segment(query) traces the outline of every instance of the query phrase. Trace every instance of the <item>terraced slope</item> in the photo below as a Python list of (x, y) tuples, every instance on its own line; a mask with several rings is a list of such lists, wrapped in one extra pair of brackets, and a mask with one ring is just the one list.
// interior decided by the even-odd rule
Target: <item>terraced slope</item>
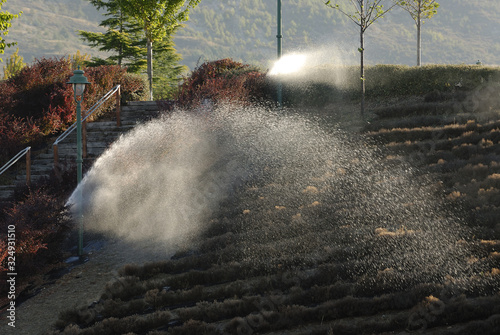
[(498, 110), (476, 109), (468, 114), (462, 110), (442, 109), (440, 114), (425, 115), (425, 106), (417, 117), (412, 111), (394, 116), (385, 114), (383, 110), (379, 110), (380, 118), (368, 127), (368, 134), (377, 143), (383, 146), (387, 155), (386, 159), (390, 161), (403, 159), (412, 161), (414, 165), (420, 168), (421, 173), (431, 174), (441, 182), (448, 199), (467, 208), (468, 224), (487, 234), (498, 237), (500, 233), (500, 156), (500, 123)]
[[(447, 134), (438, 141), (432, 140), (433, 129), (381, 130), (374, 121), (367, 137), (357, 134), (353, 136), (323, 128), (315, 123), (293, 115), (269, 116), (269, 111), (238, 111), (243, 117), (225, 113), (205, 130), (214, 138), (218, 149), (213, 160), (198, 178), (206, 179), (236, 162), (246, 173), (240, 173), (225, 199), (172, 259), (154, 263), (124, 266), (119, 278), (105, 287), (101, 299), (92, 305), (71, 309), (61, 315), (53, 334), (383, 334), (418, 332), (428, 334), (498, 334), (500, 329), (500, 242), (491, 222), (482, 218), (495, 213), (485, 209), (495, 207), (494, 199), (481, 200), (482, 207), (472, 213), (456, 199), (480, 199), (469, 192), (466, 197), (455, 181), (465, 175), (478, 179), (464, 184), (486, 190), (483, 182), (498, 179), (487, 169), (496, 168), (498, 140), (485, 136), (493, 131), (482, 132), (486, 146), (481, 138), (471, 154), (468, 147), (454, 142), (467, 137), (466, 133), (483, 127), (471, 122), (452, 126), (435, 126)], [(443, 148), (418, 152), (410, 160), (420, 162), (420, 170), (406, 160), (416, 144), (418, 148), (428, 142)], [(480, 161), (479, 152), (490, 161)]]

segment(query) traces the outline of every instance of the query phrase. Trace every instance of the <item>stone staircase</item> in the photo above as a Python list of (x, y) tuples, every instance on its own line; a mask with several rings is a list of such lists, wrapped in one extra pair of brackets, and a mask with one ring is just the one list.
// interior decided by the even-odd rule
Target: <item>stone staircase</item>
[[(102, 121), (91, 122), (87, 124), (87, 155), (85, 162), (91, 163), (98, 157), (121, 135), (129, 131), (139, 124), (158, 116), (159, 109), (155, 101), (134, 101), (121, 106), (121, 126), (117, 128), (116, 121), (116, 114)], [(48, 178), (52, 172), (54, 166), (53, 145), (49, 145), (45, 150), (32, 155), (31, 164), (31, 181), (34, 182), (43, 178)], [(63, 141), (58, 144), (59, 165), (63, 166), (67, 163), (75, 164), (76, 158), (76, 131), (74, 131)], [(5, 201), (9, 199), (14, 192), (15, 186), (26, 182), (26, 170), (22, 170), (17, 174), (14, 185), (0, 185), (0, 201)]]

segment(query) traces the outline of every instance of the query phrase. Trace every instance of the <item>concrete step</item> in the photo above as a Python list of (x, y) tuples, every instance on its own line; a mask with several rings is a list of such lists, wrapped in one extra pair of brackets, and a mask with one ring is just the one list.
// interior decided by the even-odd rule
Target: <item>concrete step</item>
[(121, 111), (126, 110), (133, 109), (138, 110), (142, 109), (149, 110), (159, 110), (159, 108), (156, 102), (154, 101), (131, 101), (121, 106)]
[(0, 185), (0, 200), (6, 200), (12, 197), (14, 193), (15, 187), (15, 185)]
[(93, 122), (87, 123), (87, 129), (91, 129), (95, 127), (100, 129), (104, 128), (108, 128), (112, 129), (121, 130), (122, 127), (131, 126), (132, 126), (136, 123), (132, 122), (128, 122), (131, 124), (129, 124), (122, 122), (121, 123), (121, 127), (116, 126), (116, 121), (100, 121), (102, 122), (95, 121), (97, 122)]
[[(31, 181), (34, 182), (40, 181), (42, 179), (48, 179), (50, 176), (50, 171), (47, 172), (49, 173), (41, 174), (32, 174), (31, 177)], [(23, 183), (26, 179), (26, 175), (24, 174), (25, 175), (20, 175), (16, 176), (16, 181), (23, 181)]]
[[(110, 121), (98, 121), (87, 123), (87, 158), (83, 159), (87, 162), (92, 162), (98, 157), (115, 141), (123, 134), (131, 130), (138, 125), (159, 116), (159, 109), (155, 101), (140, 101), (138, 102), (130, 102), (122, 106), (120, 118), (121, 124), (120, 128), (116, 126), (116, 120), (113, 116)], [(31, 180), (34, 182), (43, 178), (49, 178), (54, 165), (52, 145), (46, 150), (32, 157), (31, 174)], [(73, 133), (58, 145), (58, 152), (60, 165), (66, 163), (75, 164), (76, 156), (76, 132)], [(7, 187), (0, 187), (0, 202), (5, 197), (9, 197), (13, 194), (15, 186), (9, 186)], [(23, 183), (26, 179), (26, 170), (20, 170), (15, 178), (17, 183)]]

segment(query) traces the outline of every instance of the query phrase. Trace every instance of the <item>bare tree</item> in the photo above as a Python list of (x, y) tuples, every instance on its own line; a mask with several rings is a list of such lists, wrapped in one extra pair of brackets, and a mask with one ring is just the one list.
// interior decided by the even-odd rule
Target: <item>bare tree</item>
[(424, 18), (431, 19), (437, 12), (437, 10), (440, 5), (434, 0), (411, 0), (407, 1), (396, 1), (397, 5), (399, 6), (409, 13), (415, 22), (417, 29), (417, 66), (421, 66), (421, 30)]
[(330, 1), (326, 1), (325, 4), (330, 7), (339, 11), (346, 16), (360, 28), (360, 46), (358, 50), (360, 53), (360, 63), (361, 97), (361, 115), (364, 119), (365, 99), (365, 82), (364, 59), (364, 33), (371, 25), (394, 7), (398, 3), (392, 3), (386, 10), (383, 6), (383, 0), (343, 0), (345, 6), (342, 6), (336, 3), (334, 4)]

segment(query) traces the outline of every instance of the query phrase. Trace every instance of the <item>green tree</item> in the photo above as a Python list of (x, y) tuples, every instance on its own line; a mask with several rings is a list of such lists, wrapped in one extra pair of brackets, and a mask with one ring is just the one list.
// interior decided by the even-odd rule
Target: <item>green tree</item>
[(114, 65), (127, 66), (128, 72), (137, 73), (146, 65), (146, 52), (144, 47), (145, 41), (141, 26), (130, 17), (124, 14), (121, 8), (120, 1), (116, 0), (102, 1), (104, 0), (88, 0), (98, 9), (104, 9), (107, 11), (105, 15), (107, 18), (100, 23), (100, 26), (108, 28), (105, 33), (97, 32), (79, 31), (79, 35), (92, 47), (96, 47), (101, 51), (111, 52), (111, 55), (105, 59), (94, 57), (88, 64), (89, 66), (108, 65)]
[(75, 70), (78, 68), (83, 68), (90, 60), (91, 56), (87, 53), (83, 54), (78, 49), (75, 55), (68, 56), (68, 62), (72, 64), (72, 69)]
[(196, 7), (201, 0), (119, 0), (123, 13), (135, 19), (143, 29), (147, 42), (147, 70), (150, 93), (150, 100), (153, 100), (153, 43), (160, 41), (174, 32), (175, 28), (179, 27), (182, 23), (188, 20), (188, 14), (190, 9)]
[(187, 67), (179, 64), (182, 58), (176, 51), (174, 42), (170, 36), (166, 36), (163, 40), (158, 43), (155, 43), (154, 52), (156, 56), (153, 61), (155, 70), (155, 75), (153, 79), (153, 89), (154, 93), (153, 98), (156, 100), (171, 98), (177, 90), (183, 73), (187, 71)]
[[(0, 54), (4, 54), (4, 51), (6, 47), (10, 47), (17, 44), (16, 42), (6, 43), (4, 36), (8, 35), (9, 30), (8, 30), (11, 26), (11, 21), (14, 19), (19, 17), (19, 16), (22, 12), (17, 13), (19, 14), (12, 14), (7, 11), (0, 11)], [(0, 0), (0, 8), (1, 10), (2, 6), (6, 1), (7, 0)], [(0, 62), (4, 61), (0, 57)]]
[(397, 5), (399, 6), (409, 13), (415, 22), (417, 29), (417, 66), (421, 66), (421, 30), (424, 18), (430, 19), (436, 14), (438, 9), (440, 5), (434, 0), (411, 0), (407, 1), (397, 1)]
[(360, 53), (360, 69), (361, 91), (361, 115), (364, 119), (365, 99), (365, 82), (364, 59), (364, 34), (371, 25), (394, 7), (397, 3), (393, 3), (388, 9), (384, 9), (383, 4), (383, 0), (344, 0), (349, 3), (346, 8), (338, 4), (334, 4), (330, 1), (326, 1), (325, 4), (330, 7), (339, 11), (346, 16), (360, 28), (360, 46), (358, 50)]
[(5, 80), (18, 74), (26, 65), (23, 60), (23, 57), (18, 54), (19, 50), (17, 47), (16, 51), (10, 57), (7, 61), (6, 65), (3, 67), (4, 75), (3, 79)]

